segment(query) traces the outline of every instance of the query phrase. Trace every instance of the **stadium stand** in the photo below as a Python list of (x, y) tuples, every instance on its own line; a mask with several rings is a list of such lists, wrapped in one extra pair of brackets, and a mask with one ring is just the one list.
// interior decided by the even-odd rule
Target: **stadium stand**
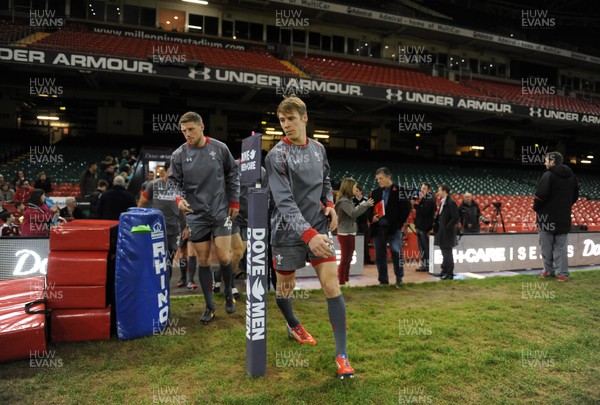
[(157, 48), (179, 47), (177, 52), (186, 56), (189, 61), (203, 62), (205, 66), (274, 74), (282, 76), (309, 76), (314, 79), (373, 85), (422, 91), (443, 95), (468, 97), (485, 100), (501, 102), (510, 102), (532, 107), (552, 108), (572, 112), (591, 114), (600, 114), (600, 103), (556, 94), (531, 94), (523, 91), (522, 86), (517, 83), (508, 83), (479, 79), (468, 79), (457, 82), (441, 77), (436, 77), (415, 69), (373, 62), (295, 53), (291, 64), (287, 61), (278, 59), (270, 54), (261, 46), (250, 46), (250, 51), (243, 51), (175, 43), (171, 42), (96, 33), (89, 31), (85, 25), (69, 24), (68, 28), (48, 33), (34, 33), (29, 27), (15, 23), (4, 23), (0, 29), (0, 43), (49, 50), (65, 50), (96, 55), (115, 56), (151, 60)]
[(477, 98), (487, 98), (486, 94), (476, 89), (471, 89), (443, 78), (431, 76), (416, 70), (393, 66), (347, 60), (335, 58), (328, 58), (312, 56), (306, 57), (296, 53), (294, 60), (297, 65), (317, 79), (376, 85), (389, 87), (389, 86), (419, 90), (431, 91), (439, 94), (459, 96), (469, 96)]
[(0, 162), (0, 172), (6, 175), (12, 176), (18, 169), (23, 169), (31, 181), (35, 181), (38, 172), (44, 171), (53, 184), (53, 192), (49, 195), (56, 196), (64, 196), (79, 195), (79, 187), (78, 182), (81, 175), (87, 168), (88, 162), (92, 161), (101, 162), (106, 155), (116, 156), (120, 153), (113, 148), (63, 146), (58, 146), (52, 153), (45, 156), (33, 156), (28, 152), (22, 152), (19, 157), (8, 161)]
[(553, 94), (546, 95), (542, 94), (524, 94), (523, 89), (521, 85), (496, 82), (473, 79), (460, 82), (465, 85), (478, 90), (491, 97), (496, 97), (504, 101), (512, 102), (529, 106), (543, 107), (583, 113), (597, 114), (600, 113), (600, 108), (596, 105), (584, 101), (580, 99)]
[(97, 55), (116, 56), (148, 60), (153, 60), (154, 54), (164, 52), (159, 49), (172, 49), (177, 48), (177, 53), (186, 56), (188, 61), (199, 61), (211, 67), (236, 69), (240, 70), (249, 68), (253, 71), (289, 76), (296, 74), (279, 60), (269, 54), (262, 47), (251, 47), (251, 51), (240, 51), (169, 42), (96, 33), (80, 30), (64, 29), (40, 38), (41, 39), (28, 45), (33, 48), (74, 51)]

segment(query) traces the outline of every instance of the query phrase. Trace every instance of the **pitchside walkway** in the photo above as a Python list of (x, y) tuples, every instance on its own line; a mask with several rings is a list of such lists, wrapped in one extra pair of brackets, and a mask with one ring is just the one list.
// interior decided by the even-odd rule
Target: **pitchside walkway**
[[(350, 276), (349, 287), (366, 286), (375, 286), (379, 284), (377, 277), (377, 270), (375, 265), (365, 265), (365, 270), (363, 275), (357, 276)], [(525, 274), (537, 274), (542, 270), (530, 270), (482, 273), (457, 273), (454, 280), (473, 279), (478, 279), (490, 277), (522, 275)], [(420, 283), (425, 282), (440, 281), (438, 277), (435, 277), (425, 272), (415, 272), (416, 264), (410, 263), (405, 266), (405, 275), (403, 281), (406, 283)], [(201, 290), (192, 291), (185, 288), (177, 288), (176, 284), (179, 278), (180, 273), (178, 268), (175, 268), (173, 276), (171, 280), (171, 294), (176, 296), (201, 294)], [(320, 284), (316, 276), (314, 277), (305, 277), (297, 279), (297, 289), (305, 290), (320, 289)], [(245, 280), (235, 280), (235, 284), (240, 292), (245, 292), (246, 284)], [(598, 265), (597, 266), (585, 267), (569, 268), (571, 272), (587, 270), (598, 269)], [(391, 264), (388, 264), (390, 285), (393, 286), (395, 281)], [(196, 283), (198, 281), (196, 276)]]

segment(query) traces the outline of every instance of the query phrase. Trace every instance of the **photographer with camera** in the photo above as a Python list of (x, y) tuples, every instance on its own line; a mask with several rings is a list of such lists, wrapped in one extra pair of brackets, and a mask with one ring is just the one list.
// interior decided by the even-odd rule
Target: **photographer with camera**
[(462, 230), (462, 233), (480, 233), (480, 221), (484, 220), (481, 216), (481, 212), (477, 202), (473, 200), (471, 193), (465, 193), (463, 201), (458, 210), (459, 212), (459, 218)]

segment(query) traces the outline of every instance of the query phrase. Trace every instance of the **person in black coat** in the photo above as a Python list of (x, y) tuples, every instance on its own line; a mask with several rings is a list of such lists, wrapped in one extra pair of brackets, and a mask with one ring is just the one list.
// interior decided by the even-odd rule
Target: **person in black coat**
[[(374, 201), (374, 206), (367, 211), (371, 224), (371, 233), (375, 249), (375, 257), (378, 273), (378, 279), (381, 286), (389, 284), (388, 275), (386, 243), (389, 243), (396, 280), (396, 287), (402, 285), (402, 279), (404, 275), (404, 269), (402, 255), (402, 229), (410, 213), (411, 207), (409, 201), (410, 193), (402, 187), (392, 181), (391, 171), (384, 166), (376, 171), (376, 177), (379, 187), (371, 192), (370, 196)], [(378, 205), (382, 200), (385, 207), (385, 215), (377, 214)]]
[(440, 276), (442, 280), (452, 280), (454, 277), (454, 267), (453, 252), (452, 248), (457, 245), (457, 235), (456, 228), (459, 218), (458, 209), (456, 204), (452, 199), (450, 195), (450, 189), (448, 185), (442, 184), (438, 189), (437, 195), (440, 199), (440, 207), (434, 221), (433, 227), (434, 237), (434, 244), (439, 246), (443, 257), (443, 261), (441, 266), (442, 270)]
[(89, 195), (90, 203), (90, 217), (96, 219), (100, 218), (98, 214), (97, 208), (99, 199), (102, 193), (104, 193), (108, 189), (109, 183), (104, 180), (99, 180), (98, 182), (97, 189)]
[(481, 212), (479, 206), (476, 201), (474, 201), (471, 193), (465, 193), (463, 201), (459, 207), (459, 220), (461, 225), (461, 229), (463, 233), (480, 233), (480, 226)]
[(100, 195), (97, 206), (97, 214), (99, 219), (118, 220), (121, 213), (127, 211), (128, 208), (133, 207), (137, 205), (133, 194), (124, 188), (125, 179), (121, 176), (116, 176), (113, 181), (113, 187)]
[(46, 176), (45, 172), (41, 171), (38, 175), (38, 179), (37, 179), (34, 184), (34, 188), (38, 188), (43, 190), (47, 194), (51, 192), (52, 190), (52, 184), (50, 179)]
[(579, 196), (579, 188), (577, 179), (570, 168), (562, 163), (564, 157), (558, 152), (549, 152), (545, 157), (545, 164), (547, 171), (541, 176), (536, 189), (534, 200), (533, 209), (536, 213), (536, 219), (540, 240), (544, 270), (539, 276), (544, 277), (552, 277), (557, 276), (558, 281), (568, 281), (569, 276), (568, 265), (568, 236), (571, 226), (572, 205), (576, 202)]
[(420, 188), (419, 199), (415, 199), (411, 200), (411, 203), (416, 212), (414, 221), (417, 232), (417, 238), (421, 261), (421, 266), (415, 271), (428, 271), (429, 263), (429, 233), (433, 227), (434, 217), (436, 209), (436, 203), (429, 183), (423, 183)]
[(77, 207), (77, 200), (73, 197), (66, 197), (66, 206), (60, 210), (60, 216), (65, 219), (69, 218), (76, 219), (81, 219), (85, 217), (81, 208)]
[(88, 197), (95, 189), (97, 182), (97, 164), (94, 162), (90, 162), (88, 165), (88, 169), (82, 174), (79, 181), (80, 195), (83, 198)]

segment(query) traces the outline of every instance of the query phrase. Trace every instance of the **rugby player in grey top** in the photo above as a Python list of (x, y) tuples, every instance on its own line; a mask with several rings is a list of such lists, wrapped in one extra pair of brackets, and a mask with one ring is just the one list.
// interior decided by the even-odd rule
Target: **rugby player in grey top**
[(305, 266), (307, 259), (312, 264), (318, 276), (328, 304), (328, 311), (334, 334), (336, 350), (336, 361), (339, 378), (354, 377), (354, 370), (349, 364), (346, 351), (346, 309), (344, 299), (339, 286), (337, 276), (336, 256), (329, 231), (335, 230), (337, 226), (337, 217), (334, 207), (329, 176), (329, 166), (323, 145), (307, 137), (306, 126), (308, 119), (306, 106), (302, 100), (296, 97), (289, 97), (281, 102), (277, 110), (278, 117), (285, 136), (268, 154), (265, 160), (268, 184), (274, 208), (271, 218), (271, 240), (273, 252), (273, 264), (277, 274), (277, 303), (287, 322), (287, 329), (290, 336), (301, 343), (315, 345), (316, 341), (306, 330), (293, 313), (291, 295), (295, 286), (295, 271)]
[[(173, 260), (178, 249), (181, 228), (185, 226), (185, 219), (183, 214), (177, 207), (175, 202), (176, 198), (175, 191), (168, 179), (169, 167), (169, 161), (163, 166), (157, 166), (156, 171), (158, 178), (148, 182), (146, 188), (141, 191), (138, 207), (145, 207), (150, 203), (151, 207), (160, 210), (164, 216), (167, 229), (167, 245), (169, 254), (168, 258), (167, 267), (169, 278), (171, 277)], [(186, 278), (185, 270), (182, 270), (182, 278)]]
[(214, 238), (215, 249), (225, 283), (226, 312), (232, 314), (235, 310), (235, 300), (232, 294), (232, 276), (231, 238), (232, 222), (239, 212), (239, 177), (237, 165), (227, 146), (223, 143), (204, 135), (204, 126), (201, 116), (194, 112), (186, 112), (179, 120), (181, 130), (187, 142), (174, 151), (171, 157), (171, 171), (169, 178), (176, 186), (178, 194), (176, 201), (178, 208), (186, 214), (190, 237), (198, 254), (200, 283), (206, 303), (206, 309), (200, 320), (206, 324), (214, 318), (215, 308), (212, 298), (213, 282), (210, 267), (211, 238)]

